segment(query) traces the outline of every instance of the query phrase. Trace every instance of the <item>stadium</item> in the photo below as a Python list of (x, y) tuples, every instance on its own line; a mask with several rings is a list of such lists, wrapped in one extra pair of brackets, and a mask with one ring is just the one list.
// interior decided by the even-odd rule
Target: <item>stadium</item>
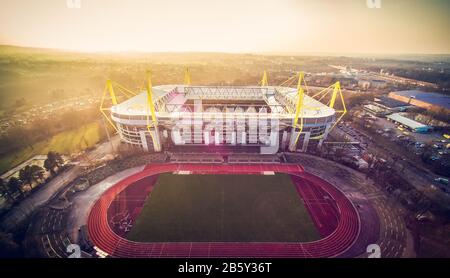
[[(165, 153), (161, 162), (151, 161), (99, 185), (100, 190), (90, 194), (90, 202), (83, 201), (83, 221), (86, 225), (85, 237), (98, 256), (159, 258), (166, 257), (214, 257), (218, 258), (231, 257), (267, 258), (272, 257), (314, 258), (319, 257), (355, 257), (365, 252), (365, 247), (376, 240), (380, 229), (376, 213), (367, 199), (349, 193), (350, 189), (347, 185), (329, 181), (307, 170), (300, 164), (283, 161), (279, 157), (285, 153), (303, 153), (312, 142), (320, 146), (330, 130), (346, 111), (338, 83), (312, 96), (306, 95), (302, 85), (306, 85), (303, 74), (296, 75), (292, 80), (298, 78), (297, 89), (286, 86), (268, 86), (266, 72), (259, 86), (192, 86), (186, 70), (185, 85), (153, 86), (149, 77), (146, 90), (136, 95), (111, 81), (107, 82), (101, 109), (104, 114), (120, 135), (122, 142), (135, 146), (148, 153)], [(118, 90), (125, 92), (126, 99), (119, 103)], [(337, 110), (334, 106), (339, 96), (343, 108)], [(105, 108), (108, 90), (112, 107)], [(320, 102), (329, 93), (328, 104)]]
[[(259, 86), (191, 86), (189, 71), (186, 70), (185, 85), (170, 85), (152, 86), (149, 76), (146, 90), (136, 95), (118, 84), (118, 88), (129, 97), (120, 104), (111, 80), (107, 82), (102, 103), (102, 112), (110, 111), (111, 115), (108, 119), (124, 142), (141, 147), (144, 151), (159, 152), (171, 149), (184, 152), (206, 152), (221, 149), (225, 152), (238, 153), (274, 154), (285, 151), (296, 152), (305, 152), (312, 140), (320, 147), (328, 133), (338, 120), (337, 115), (343, 116), (346, 110), (340, 87), (339, 82), (313, 96), (306, 95), (302, 85), (306, 85), (303, 74), (299, 75), (297, 88), (282, 86), (268, 86), (265, 72)], [(112, 106), (107, 108), (103, 107), (107, 90), (109, 92)], [(341, 101), (341, 110), (334, 109), (338, 96)], [(319, 101), (331, 94), (326, 105)]]

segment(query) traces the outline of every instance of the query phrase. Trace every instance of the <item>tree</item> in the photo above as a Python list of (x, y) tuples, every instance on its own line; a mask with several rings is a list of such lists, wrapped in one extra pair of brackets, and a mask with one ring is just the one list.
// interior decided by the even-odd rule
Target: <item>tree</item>
[(0, 179), (0, 191), (5, 195), (9, 197), (10, 196), (7, 184), (5, 182), (1, 177)]
[(32, 189), (32, 183), (36, 181), (36, 182), (41, 180), (43, 179), (43, 175), (44, 169), (41, 167), (37, 165), (27, 165), (19, 171), (19, 178), (25, 183), (29, 185), (30, 189)]
[(363, 94), (353, 95), (349, 97), (348, 96), (346, 103), (348, 108), (353, 108), (359, 105), (361, 105), (365, 102), (373, 100), (375, 96), (375, 94), (370, 93), (367, 93)]
[(56, 172), (55, 169), (59, 169), (64, 163), (64, 161), (62, 157), (59, 153), (50, 151), (47, 155), (47, 159), (44, 162), (44, 166), (47, 171), (51, 171), (50, 172), (53, 176)]
[[(0, 177), (0, 190), (6, 198), (13, 201), (13, 196), (12, 198), (13, 193), (17, 191), (18, 190), (17, 186), (10, 186), (9, 182), (7, 183), (2, 179)], [(16, 178), (17, 182), (19, 181)]]
[(21, 182), (18, 178), (14, 177), (11, 177), (8, 182), (7, 185), (7, 189), (10, 194), (14, 194), (13, 193), (18, 191), (18, 192), (22, 193), (21, 187), (22, 183)]
[(20, 246), (14, 240), (12, 235), (11, 234), (7, 234), (3, 232), (0, 232), (0, 258), (4, 258), (19, 257), (20, 255)]
[(31, 190), (32, 188), (31, 184), (33, 180), (31, 171), (31, 167), (28, 165), (27, 165), (19, 171), (19, 179), (26, 184), (28, 184), (30, 188)]
[(41, 166), (35, 165), (33, 165), (31, 166), (33, 175), (33, 180), (41, 183), (44, 179), (44, 170)]

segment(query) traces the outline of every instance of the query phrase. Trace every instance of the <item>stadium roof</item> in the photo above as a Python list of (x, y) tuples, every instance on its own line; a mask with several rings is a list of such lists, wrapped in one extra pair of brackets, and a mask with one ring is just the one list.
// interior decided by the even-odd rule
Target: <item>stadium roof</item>
[[(111, 108), (112, 112), (123, 115), (129, 115), (144, 116), (148, 114), (149, 110), (147, 102), (147, 96), (146, 92), (141, 92), (141, 93)], [(324, 117), (335, 115), (335, 110), (316, 100), (306, 95), (305, 94), (304, 99), (305, 110), (303, 108), (303, 116), (307, 118)], [(153, 97), (154, 103), (158, 98), (162, 97), (177, 87), (181, 87), (184, 85), (162, 85), (153, 87)], [(282, 106), (277, 102), (273, 96), (269, 94), (267, 98), (267, 103), (275, 113), (281, 113)], [(295, 97), (298, 89), (286, 87), (276, 87), (276, 89), (283, 92), (289, 97)], [(187, 100), (183, 97), (175, 97), (170, 103), (176, 103), (177, 105), (181, 105)], [(157, 115), (161, 113), (157, 111)], [(273, 89), (275, 87), (268, 87)], [(164, 114), (168, 112), (161, 112)], [(287, 112), (286, 115), (290, 115)]]
[(408, 91), (403, 91), (393, 92), (393, 94), (406, 97), (412, 97), (416, 99), (421, 101), (448, 109), (450, 109), (450, 96), (438, 93), (425, 92), (417, 90), (406, 90)]

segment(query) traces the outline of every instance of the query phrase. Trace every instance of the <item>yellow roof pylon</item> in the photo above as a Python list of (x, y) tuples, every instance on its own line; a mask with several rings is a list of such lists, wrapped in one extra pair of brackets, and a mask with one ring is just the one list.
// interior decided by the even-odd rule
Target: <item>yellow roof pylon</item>
[[(108, 79), (105, 86), (100, 103), (99, 109), (101, 113), (105, 118), (110, 125), (118, 132), (118, 128), (116, 126), (110, 118), (110, 115), (107, 114), (106, 111), (111, 111), (111, 107), (119, 104), (119, 96), (127, 99), (131, 97), (136, 95), (136, 93), (113, 81)], [(106, 102), (108, 98), (107, 95), (109, 92), (109, 98), (112, 103), (108, 106)]]
[[(152, 120), (152, 124), (155, 125), (156, 125), (157, 121), (155, 111), (153, 100), (152, 82), (151, 79), (151, 71), (148, 70), (147, 73), (147, 81), (146, 85), (147, 99), (147, 103), (150, 110), (150, 115)], [(149, 125), (149, 120), (148, 122), (148, 127)]]
[[(301, 84), (304, 79), (304, 73), (299, 71), (298, 76), (297, 93), (297, 97), (296, 112), (294, 118), (294, 126), (293, 124), (294, 129), (298, 129), (298, 131), (294, 144), (295, 147), (297, 144), (303, 129), (303, 122), (304, 124), (303, 118), (304, 98), (304, 89), (303, 89)], [(300, 119), (300, 124), (299, 121), (299, 117)]]
[(186, 68), (185, 70), (184, 81), (184, 85), (189, 86), (191, 85), (191, 80), (189, 68)]
[[(159, 143), (153, 132), (158, 132), (157, 126), (158, 126), (153, 99), (152, 82), (151, 78), (152, 76), (150, 69), (147, 72), (146, 93), (147, 91), (147, 101), (150, 112), (147, 116), (147, 128), (148, 132), (151, 137), (153, 143), (154, 149), (159, 149)], [(152, 131), (151, 129), (153, 126), (154, 130)], [(151, 120), (150, 122), (150, 118), (151, 116)]]
[(263, 75), (261, 82), (261, 86), (268, 86), (268, 81), (267, 74), (266, 70), (264, 70)]

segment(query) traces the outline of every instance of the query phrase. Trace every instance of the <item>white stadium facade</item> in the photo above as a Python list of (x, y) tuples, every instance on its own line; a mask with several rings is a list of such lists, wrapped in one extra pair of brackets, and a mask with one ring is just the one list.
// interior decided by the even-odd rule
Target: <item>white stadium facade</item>
[(220, 149), (225, 149), (231, 152), (269, 154), (275, 154), (281, 152), (305, 152), (313, 140), (320, 146), (327, 136), (330, 130), (339, 119), (334, 104), (340, 93), (339, 83), (335, 86), (330, 100), (332, 104), (325, 104), (303, 93), (301, 86), (302, 74), (300, 74), (298, 87), (268, 86), (266, 73), (260, 86), (202, 86), (190, 85), (190, 77), (185, 78), (185, 85), (168, 85), (152, 86), (150, 77), (145, 91), (131, 96), (119, 103), (115, 95), (111, 81), (108, 81), (104, 95), (109, 90), (113, 105), (108, 108), (110, 115), (104, 114), (117, 130), (123, 142), (141, 147), (144, 151), (157, 152), (169, 149), (190, 150), (203, 152)]

